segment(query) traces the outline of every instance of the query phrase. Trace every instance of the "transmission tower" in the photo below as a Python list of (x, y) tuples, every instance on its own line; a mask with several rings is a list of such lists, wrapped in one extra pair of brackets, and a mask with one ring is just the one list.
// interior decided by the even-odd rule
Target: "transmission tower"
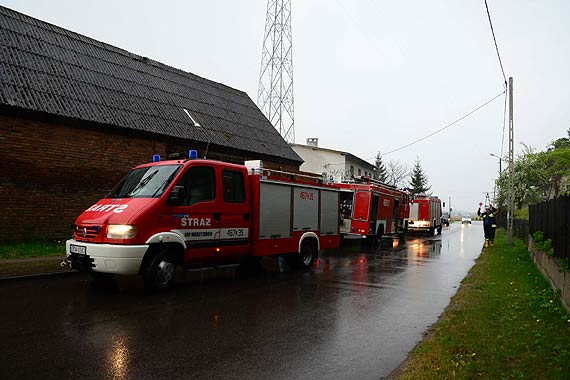
[(291, 0), (268, 0), (267, 12), (261, 63), (260, 78), (258, 92), (258, 106), (284, 139), (289, 143), (295, 143), (294, 118), (293, 83), (291, 11)]

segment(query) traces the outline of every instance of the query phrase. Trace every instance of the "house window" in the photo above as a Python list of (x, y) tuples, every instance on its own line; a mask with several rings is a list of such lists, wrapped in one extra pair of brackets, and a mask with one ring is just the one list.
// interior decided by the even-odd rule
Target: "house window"
[(358, 172), (358, 176), (361, 176), (361, 170), (359, 167)]
[(352, 164), (350, 167), (350, 175), (353, 176), (354, 176), (355, 172), (354, 170), (354, 166)]

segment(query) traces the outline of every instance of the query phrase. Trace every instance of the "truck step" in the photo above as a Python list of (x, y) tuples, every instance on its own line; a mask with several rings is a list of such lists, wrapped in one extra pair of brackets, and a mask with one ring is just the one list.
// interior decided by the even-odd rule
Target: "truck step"
[(195, 266), (187, 267), (183, 270), (186, 272), (200, 272), (218, 270), (230, 268), (235, 268), (239, 266), (239, 264), (223, 264), (225, 265), (209, 266)]

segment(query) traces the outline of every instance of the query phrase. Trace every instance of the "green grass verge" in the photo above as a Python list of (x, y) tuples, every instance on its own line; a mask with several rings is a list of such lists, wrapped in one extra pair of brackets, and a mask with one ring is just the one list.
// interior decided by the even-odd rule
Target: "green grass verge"
[(24, 258), (54, 256), (63, 256), (65, 253), (65, 241), (55, 241), (53, 242), (34, 242), (12, 243), (4, 243), (0, 244), (0, 259)]
[(402, 380), (441, 379), (570, 379), (570, 318), (561, 305), (556, 294), (544, 279), (532, 261), (524, 244), (516, 238), (512, 248), (507, 245), (504, 230), (497, 230), (496, 246), (485, 249), (438, 322), (426, 337), (412, 352), (394, 378)]

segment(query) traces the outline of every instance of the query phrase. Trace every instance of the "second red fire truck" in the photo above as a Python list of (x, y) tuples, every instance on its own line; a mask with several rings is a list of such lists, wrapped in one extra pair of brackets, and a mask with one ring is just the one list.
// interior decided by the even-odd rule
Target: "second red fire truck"
[(168, 287), (173, 281), (177, 267), (196, 268), (237, 263), (247, 259), (288, 254), (301, 267), (310, 267), (321, 249), (337, 247), (339, 243), (339, 189), (323, 183), (322, 177), (264, 169), (260, 161), (248, 162), (245, 166), (210, 160), (196, 159), (197, 151), (191, 151), (188, 159), (160, 161), (141, 165), (131, 170), (108, 195), (84, 211), (76, 220), (73, 239), (66, 241), (67, 258), (64, 263), (77, 270), (103, 274), (141, 275), (148, 286), (161, 288)]
[(442, 230), (442, 202), (437, 196), (417, 195), (413, 200), (410, 209), (410, 214), (408, 225), (408, 230), (413, 231), (420, 231), (427, 232), (432, 236), (435, 230), (439, 235)]
[(340, 231), (342, 236), (347, 239), (368, 239), (375, 242), (382, 237), (388, 235), (402, 237), (406, 230), (410, 204), (407, 192), (367, 177), (356, 177), (352, 183), (338, 183), (334, 185), (340, 189), (340, 212), (341, 224)]

